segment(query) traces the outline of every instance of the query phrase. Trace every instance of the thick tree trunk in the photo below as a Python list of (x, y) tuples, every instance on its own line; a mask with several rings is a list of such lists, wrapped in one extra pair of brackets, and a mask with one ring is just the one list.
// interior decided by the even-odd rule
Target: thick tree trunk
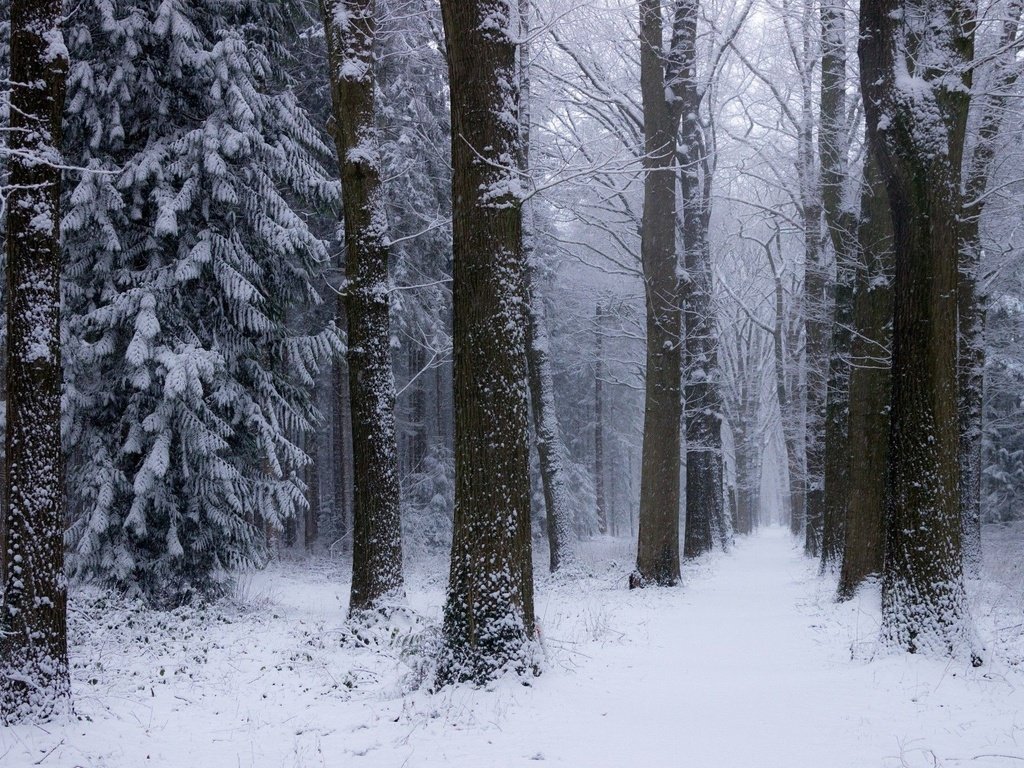
[(641, 227), (641, 253), (646, 295), (646, 370), (637, 567), (630, 579), (631, 588), (648, 584), (673, 585), (679, 581), (680, 453), (681, 393), (681, 333), (675, 233), (676, 207), (675, 145), (679, 114), (667, 101), (661, 0), (640, 0), (640, 70), (644, 120), (644, 205)]
[(604, 535), (608, 532), (608, 522), (605, 485), (604, 439), (603, 354), (603, 317), (602, 308), (599, 300), (595, 314), (596, 338), (594, 388), (595, 399), (594, 414), (594, 438), (595, 464), (594, 475), (596, 516), (599, 534)]
[(516, 69), (520, 19), (517, 3), (506, 0), (442, 0), (450, 78), (452, 119), (454, 265), (455, 515), (450, 575), (443, 627), (444, 650), (437, 675), (440, 685), (465, 679), (483, 683), (509, 667), (521, 672), (533, 667), (534, 620), (530, 525), (530, 491), (526, 377), (527, 372), (522, 249), (522, 228), (517, 161), (521, 153), (518, 120), (520, 101)]
[(374, 0), (324, 0), (322, 7), (327, 40), (334, 116), (334, 136), (341, 170), (346, 250), (346, 312), (348, 324), (348, 360), (352, 426), (354, 482), (353, 571), (350, 605), (352, 611), (374, 609), (402, 595), (403, 586), (398, 460), (395, 421), (395, 390), (390, 347), (390, 313), (388, 267), (387, 225), (380, 180), (380, 165), (375, 112), (375, 47), (376, 25)]
[(836, 263), (831, 339), (829, 354), (825, 432), (824, 499), (821, 548), (822, 569), (833, 569), (842, 559), (848, 495), (849, 442), (848, 438), (851, 325), (853, 317), (853, 286), (856, 258), (856, 216), (844, 204), (844, 191), (848, 177), (845, 88), (846, 84), (846, 53), (845, 8), (842, 3), (828, 0), (820, 5), (822, 34), (820, 119), (818, 140), (821, 174), (822, 205)]
[(893, 310), (892, 299), (892, 228), (887, 195), (878, 164), (870, 150), (865, 166), (858, 237), (859, 261), (856, 274), (849, 400), (849, 488), (856, 491), (849, 493), (838, 592), (840, 599), (851, 599), (864, 579), (882, 574), (885, 536), (885, 495), (888, 449), (889, 418), (891, 380), (890, 376)]
[[(883, 577), (882, 636), (887, 642), (913, 653), (960, 654), (970, 650), (971, 632), (963, 581), (959, 476), (957, 370), (957, 289), (960, 248), (961, 166), (970, 95), (970, 62), (973, 55), (973, 21), (969, 7), (961, 0), (864, 0), (861, 9), (860, 61), (869, 139), (884, 174), (892, 214), (895, 266), (892, 395), (887, 492), (887, 539)], [(921, 79), (928, 89), (915, 84), (913, 98), (901, 91), (908, 76)]]
[(63, 568), (64, 499), (63, 455), (61, 446), (60, 253), (60, 130), (68, 60), (60, 32), (61, 4), (58, 0), (13, 0), (11, 4), (9, 175), (6, 205), (8, 333), (6, 359), (7, 417), (6, 430), (5, 545), (0, 564), (4, 586), (3, 606), (0, 610), (0, 724), (47, 720), (71, 708), (66, 620), (67, 588)]

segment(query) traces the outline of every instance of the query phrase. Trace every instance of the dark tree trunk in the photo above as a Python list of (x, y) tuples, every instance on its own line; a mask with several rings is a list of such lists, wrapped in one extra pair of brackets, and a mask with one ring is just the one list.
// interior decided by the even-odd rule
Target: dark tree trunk
[(893, 313), (892, 298), (892, 228), (887, 195), (878, 164), (870, 150), (865, 165), (858, 236), (859, 261), (856, 272), (849, 403), (849, 488), (857, 491), (849, 494), (838, 591), (840, 599), (851, 599), (864, 579), (882, 574), (885, 536), (885, 495), (888, 449), (889, 418), (891, 379), (890, 375)]
[(680, 111), (667, 101), (661, 0), (640, 0), (640, 72), (644, 119), (644, 205), (641, 227), (641, 253), (646, 295), (646, 370), (637, 567), (630, 579), (631, 588), (651, 583), (674, 586), (679, 580), (681, 369), (681, 333), (675, 233), (676, 205), (675, 143)]
[(825, 433), (824, 506), (821, 547), (822, 569), (830, 570), (841, 562), (849, 491), (848, 481), (849, 445), (848, 437), (851, 325), (853, 317), (853, 286), (856, 258), (856, 217), (844, 204), (844, 191), (848, 178), (846, 114), (846, 52), (845, 9), (843, 5), (829, 1), (820, 5), (822, 34), (820, 121), (818, 141), (821, 172), (822, 205), (836, 263), (831, 340), (829, 355)]
[(454, 272), (455, 514), (450, 576), (444, 618), (444, 649), (438, 673), (439, 684), (463, 680), (484, 682), (510, 667), (520, 672), (531, 668), (534, 621), (530, 526), (529, 442), (527, 416), (525, 315), (522, 298), (525, 294), (520, 201), (514, 192), (519, 178), (514, 164), (521, 153), (518, 121), (501, 118), (506, 115), (518, 116), (520, 103), (517, 75), (518, 4), (507, 0), (442, 0), (450, 79), (452, 116)]
[[(882, 636), (887, 642), (911, 652), (958, 655), (969, 650), (971, 633), (963, 582), (961, 521), (959, 497), (959, 452), (957, 378), (957, 304), (961, 163), (970, 96), (970, 62), (973, 55), (973, 17), (963, 0), (865, 0), (861, 7), (860, 62), (869, 140), (884, 174), (892, 218), (895, 267), (892, 393), (886, 511), (887, 533), (883, 577)], [(905, 67), (924, 54), (923, 63), (908, 73), (928, 84), (923, 103), (900, 96)], [(903, 23), (924, 18), (928, 24)]]
[(681, 197), (683, 224), (682, 234), (686, 280), (683, 287), (686, 459), (686, 522), (684, 538), (684, 556), (692, 559), (712, 549), (717, 533), (723, 542), (727, 539), (725, 531), (721, 429), (722, 403), (718, 380), (717, 332), (712, 301), (712, 278), (708, 237), (711, 209), (711, 175), (699, 120), (701, 96), (696, 76), (698, 0), (677, 1), (673, 46), (679, 58), (677, 96), (683, 104), (679, 146)]
[(599, 299), (595, 315), (596, 337), (594, 389), (595, 396), (594, 423), (594, 436), (595, 464), (594, 475), (596, 516), (599, 534), (604, 535), (608, 532), (608, 522), (605, 486), (604, 436), (603, 357), (603, 313)]
[(71, 708), (67, 647), (67, 590), (63, 567), (64, 495), (61, 432), (60, 267), (59, 225), (61, 120), (68, 61), (60, 34), (61, 4), (58, 0), (12, 0), (11, 5), (9, 175), (6, 205), (8, 333), (6, 359), (7, 417), (6, 431), (5, 544), (0, 564), (4, 586), (3, 606), (0, 610), (0, 723), (47, 720)]
[(341, 169), (346, 251), (346, 275), (345, 304), (348, 327), (348, 360), (352, 429), (354, 482), (353, 571), (350, 605), (352, 611), (373, 609), (401, 595), (403, 588), (398, 459), (395, 422), (395, 390), (390, 345), (390, 313), (388, 267), (387, 225), (380, 179), (380, 165), (375, 112), (375, 47), (376, 25), (374, 0), (324, 0), (322, 7), (327, 40), (334, 116), (334, 136)]
[(320, 434), (313, 432), (307, 435), (308, 454), (310, 458), (310, 463), (307, 469), (308, 483), (308, 500), (309, 506), (305, 512), (304, 537), (304, 546), (307, 551), (311, 551), (315, 546), (319, 536), (319, 521), (322, 505), (321, 480), (321, 467)]

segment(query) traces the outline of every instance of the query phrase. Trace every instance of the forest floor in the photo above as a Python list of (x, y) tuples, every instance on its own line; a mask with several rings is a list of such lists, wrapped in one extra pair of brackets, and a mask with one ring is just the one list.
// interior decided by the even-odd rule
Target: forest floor
[(508, 768), (538, 764), (574, 768), (689, 766), (696, 768), (992, 768), (1024, 764), (1024, 528), (988, 531), (985, 577), (971, 584), (973, 612), (989, 658), (983, 667), (882, 653), (876, 646), (879, 592), (869, 587), (853, 602), (835, 604), (832, 579), (820, 577), (786, 532), (772, 528), (684, 568), (683, 587), (629, 592), (624, 586), (632, 556), (629, 542), (606, 540), (584, 544), (588, 575), (561, 580), (538, 574), (537, 610), (546, 656), (542, 675), (525, 681), (506, 679), (484, 690), (456, 686), (434, 694), (427, 690), (446, 573), (440, 560), (411, 568), (408, 609), (377, 625), (353, 630), (342, 619), (348, 591), (346, 563), (325, 559), (279, 563), (242, 581), (232, 601), (160, 613), (92, 591), (77, 589), (72, 596), (72, 652), (77, 718), (44, 727), (0, 728), (0, 767), (44, 766), (229, 768), (274, 766)]

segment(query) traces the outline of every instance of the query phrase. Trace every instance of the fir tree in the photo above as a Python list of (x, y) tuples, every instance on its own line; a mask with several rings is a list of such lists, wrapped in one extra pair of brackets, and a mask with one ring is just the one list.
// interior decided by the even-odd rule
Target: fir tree
[(158, 599), (174, 601), (223, 587), (232, 568), (258, 563), (266, 556), (264, 532), (305, 507), (304, 485), (298, 472), (307, 460), (298, 439), (318, 418), (311, 395), (317, 369), (339, 344), (331, 326), (309, 336), (290, 330), (289, 319), (300, 308), (321, 301), (314, 280), (328, 258), (323, 243), (313, 235), (298, 205), (327, 206), (338, 195), (323, 166), (330, 153), (281, 77), (281, 36), (288, 27), (290, 4), (206, 0), (90, 1), (73, 16), (67, 34), (72, 59), (66, 120), (69, 160), (88, 169), (71, 187), (63, 225), (66, 256), (66, 439), (70, 450), (69, 485), (73, 570)]

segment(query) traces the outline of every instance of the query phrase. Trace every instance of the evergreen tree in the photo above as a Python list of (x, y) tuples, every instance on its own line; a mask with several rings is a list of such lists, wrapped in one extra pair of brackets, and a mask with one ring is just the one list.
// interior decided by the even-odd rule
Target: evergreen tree
[(323, 243), (313, 235), (298, 205), (328, 206), (338, 195), (322, 164), (329, 152), (283, 80), (281, 39), (290, 22), (291, 4), (202, 0), (91, 0), (73, 16), (67, 33), (71, 55), (66, 132), (69, 160), (88, 169), (71, 188), (63, 224), (66, 256), (66, 439), (71, 449), (68, 486), (74, 571), (157, 599), (175, 601), (223, 587), (232, 568), (260, 562), (266, 555), (265, 533), (305, 507), (305, 489), (299, 471), (307, 461), (300, 437), (319, 418), (310, 396), (318, 367), (339, 344), (332, 327), (304, 335), (288, 327), (296, 309), (321, 301), (314, 281), (327, 256)]

